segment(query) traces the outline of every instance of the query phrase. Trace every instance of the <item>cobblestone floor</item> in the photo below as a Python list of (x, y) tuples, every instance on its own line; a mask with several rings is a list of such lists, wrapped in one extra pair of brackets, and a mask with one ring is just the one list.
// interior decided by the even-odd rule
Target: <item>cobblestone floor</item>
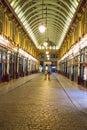
[(87, 115), (83, 113), (82, 113), (74, 106), (64, 90), (56, 79), (56, 78), (52, 76), (50, 81), (48, 80), (44, 80), (44, 76), (42, 75), (38, 76), (40, 77), (37, 76), (30, 81), (25, 84), (20, 86), (21, 87), (15, 88), (12, 92), (12, 90), (2, 96), (0, 96), (0, 130), (87, 130)]

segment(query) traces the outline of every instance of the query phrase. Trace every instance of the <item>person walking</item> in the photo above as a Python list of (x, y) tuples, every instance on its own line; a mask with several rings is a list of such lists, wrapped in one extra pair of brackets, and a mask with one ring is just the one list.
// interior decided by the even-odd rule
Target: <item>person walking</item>
[(45, 70), (45, 81), (47, 78), (47, 70)]
[(50, 80), (50, 71), (48, 71), (48, 80)]

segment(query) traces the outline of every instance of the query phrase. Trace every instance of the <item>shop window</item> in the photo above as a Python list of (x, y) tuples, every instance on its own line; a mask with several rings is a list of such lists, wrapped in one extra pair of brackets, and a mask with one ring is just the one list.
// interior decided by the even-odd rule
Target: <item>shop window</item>
[(0, 62), (1, 64), (2, 55), (0, 51)]

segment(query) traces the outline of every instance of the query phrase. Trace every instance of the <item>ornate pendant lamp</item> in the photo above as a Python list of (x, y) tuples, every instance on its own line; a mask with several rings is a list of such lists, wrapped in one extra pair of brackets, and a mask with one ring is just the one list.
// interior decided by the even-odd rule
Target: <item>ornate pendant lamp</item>
[(46, 30), (45, 24), (44, 26), (43, 23), (43, 0), (42, 1), (42, 23), (38, 28), (40, 32), (40, 33), (44, 33)]

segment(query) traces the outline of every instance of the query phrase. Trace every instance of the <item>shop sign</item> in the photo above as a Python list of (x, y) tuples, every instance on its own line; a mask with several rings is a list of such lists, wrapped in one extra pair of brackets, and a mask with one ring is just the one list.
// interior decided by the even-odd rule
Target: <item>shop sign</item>
[(81, 49), (85, 48), (87, 45), (87, 36), (83, 36), (85, 37), (83, 38), (82, 39), (79, 44), (80, 44)]
[(87, 63), (84, 63), (81, 65), (86, 66), (87, 66)]
[(0, 35), (0, 44), (5, 46), (8, 47), (10, 46), (10, 43), (7, 39)]
[(83, 37), (85, 38), (80, 39), (82, 40), (75, 45), (73, 46), (72, 47), (61, 59), (60, 62), (69, 56), (69, 57), (73, 57), (77, 54), (80, 53), (81, 49), (85, 48), (87, 45), (87, 35), (85, 36)]

